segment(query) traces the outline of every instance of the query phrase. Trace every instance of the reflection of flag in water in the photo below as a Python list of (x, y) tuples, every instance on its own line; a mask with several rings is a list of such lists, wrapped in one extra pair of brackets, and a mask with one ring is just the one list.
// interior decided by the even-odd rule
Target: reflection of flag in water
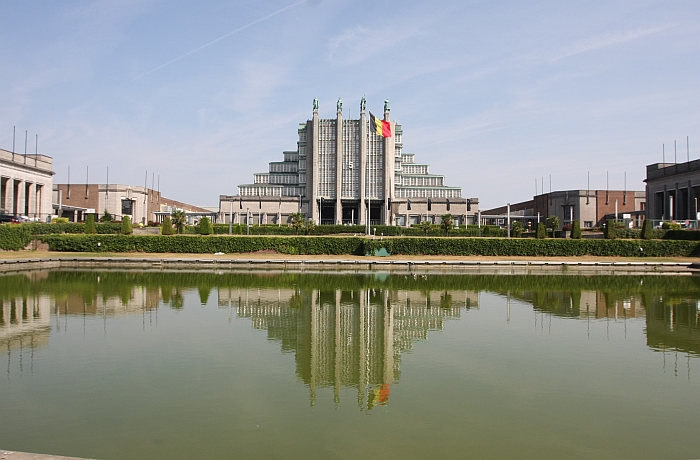
[(378, 405), (387, 405), (390, 394), (390, 384), (385, 383), (380, 386), (376, 387), (373, 392), (369, 393), (368, 398), (368, 410)]

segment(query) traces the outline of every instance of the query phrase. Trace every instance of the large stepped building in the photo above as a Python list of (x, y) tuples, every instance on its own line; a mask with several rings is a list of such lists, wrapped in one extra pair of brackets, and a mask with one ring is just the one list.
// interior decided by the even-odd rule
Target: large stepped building
[(317, 224), (366, 224), (369, 216), (370, 224), (380, 224), (406, 226), (424, 221), (439, 223), (441, 214), (451, 213), (456, 223), (475, 222), (478, 206), (477, 198), (462, 199), (460, 187), (449, 187), (444, 184), (444, 176), (430, 173), (428, 164), (415, 163), (413, 153), (403, 153), (402, 126), (391, 120), (388, 100), (384, 105), (384, 120), (390, 127), (391, 136), (383, 137), (371, 129), (371, 119), (366, 115), (364, 97), (360, 105), (360, 119), (343, 120), (342, 100), (338, 100), (336, 118), (325, 119), (319, 118), (318, 101), (314, 99), (313, 118), (299, 125), (297, 151), (284, 151), (284, 161), (270, 162), (268, 172), (255, 174), (253, 183), (239, 185), (239, 196), (220, 195), (220, 214), (223, 222), (262, 224), (287, 224), (290, 214), (300, 212)]

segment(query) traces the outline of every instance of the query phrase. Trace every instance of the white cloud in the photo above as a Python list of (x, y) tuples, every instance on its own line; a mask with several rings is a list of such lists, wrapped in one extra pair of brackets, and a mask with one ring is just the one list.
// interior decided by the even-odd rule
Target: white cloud
[(618, 31), (606, 33), (578, 41), (565, 49), (551, 59), (551, 61), (555, 61), (579, 54), (618, 45), (624, 43), (649, 36), (667, 30), (676, 26), (676, 24), (665, 24), (663, 25), (653, 26), (644, 28)]

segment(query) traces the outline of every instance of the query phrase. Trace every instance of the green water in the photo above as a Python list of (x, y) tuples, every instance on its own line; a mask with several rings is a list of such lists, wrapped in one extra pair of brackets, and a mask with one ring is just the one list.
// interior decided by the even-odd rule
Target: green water
[(107, 459), (250, 458), (471, 458), (700, 459), (700, 324), (700, 276), (544, 276), (474, 275), (413, 277), (400, 275), (175, 273), (46, 271), (0, 277), (0, 449)]

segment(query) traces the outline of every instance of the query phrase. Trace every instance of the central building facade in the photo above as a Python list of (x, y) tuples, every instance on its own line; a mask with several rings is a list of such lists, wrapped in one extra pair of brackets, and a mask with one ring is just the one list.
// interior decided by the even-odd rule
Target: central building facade
[(367, 115), (364, 97), (361, 102), (359, 119), (343, 119), (342, 101), (338, 100), (335, 118), (319, 118), (318, 101), (314, 100), (312, 118), (299, 125), (297, 151), (284, 151), (284, 161), (270, 163), (268, 172), (255, 174), (253, 184), (239, 184), (239, 196), (220, 196), (220, 213), (223, 221), (228, 222), (263, 224), (272, 223), (287, 224), (289, 214), (300, 212), (317, 224), (365, 224), (369, 218), (370, 224), (409, 225), (428, 220), (438, 224), (440, 215), (451, 213), (457, 223), (464, 223), (477, 212), (478, 200), (461, 198), (461, 188), (444, 186), (444, 176), (429, 174), (429, 165), (414, 163), (414, 154), (403, 153), (402, 126), (390, 120), (389, 102), (385, 100), (383, 119), (390, 124), (391, 137), (382, 137), (373, 130)]

